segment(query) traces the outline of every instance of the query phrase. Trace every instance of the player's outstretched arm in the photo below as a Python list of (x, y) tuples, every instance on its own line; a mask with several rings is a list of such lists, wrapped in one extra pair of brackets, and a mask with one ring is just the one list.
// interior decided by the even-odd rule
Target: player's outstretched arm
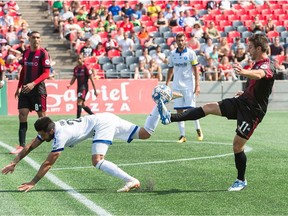
[(50, 152), (47, 158), (42, 164), (34, 178), (29, 182), (25, 183), (24, 183), (18, 187), (18, 190), (21, 191), (27, 192), (31, 190), (34, 186), (35, 188), (36, 183), (43, 178), (43, 177), (49, 170), (58, 158), (60, 156), (61, 152)]
[(14, 159), (11, 163), (6, 166), (1, 170), (2, 174), (6, 174), (4, 175), (11, 173), (11, 174), (13, 173), (18, 162), (31, 152), (33, 149), (38, 147), (43, 141), (42, 141), (38, 138), (36, 138), (33, 140), (23, 148), (23, 149)]

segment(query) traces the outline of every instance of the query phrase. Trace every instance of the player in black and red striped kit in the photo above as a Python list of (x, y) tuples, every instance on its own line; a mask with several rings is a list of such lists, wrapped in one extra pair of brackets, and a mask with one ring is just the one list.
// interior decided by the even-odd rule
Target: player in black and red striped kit
[(233, 119), (237, 120), (236, 134), (233, 141), (233, 148), (235, 159), (235, 163), (238, 175), (236, 180), (228, 190), (231, 191), (239, 191), (245, 188), (247, 184), (245, 177), (247, 159), (244, 151), (244, 147), (258, 125), (262, 120), (266, 114), (269, 98), (274, 83), (275, 67), (271, 62), (267, 54), (269, 47), (269, 41), (264, 34), (256, 34), (249, 37), (248, 51), (252, 59), (255, 63), (251, 69), (243, 69), (240, 64), (235, 64), (233, 67), (236, 74), (246, 77), (247, 81), (244, 91), (237, 92), (235, 96), (236, 97), (225, 99), (219, 102), (209, 103), (197, 108), (192, 108), (180, 114), (171, 114), (170, 115), (162, 101), (158, 104), (158, 108), (161, 118), (162, 124), (167, 124), (171, 122), (176, 122), (190, 120), (196, 120), (211, 114), (225, 117), (228, 119)]
[(81, 54), (77, 57), (78, 65), (74, 68), (73, 72), (73, 76), (70, 82), (67, 86), (67, 88), (70, 88), (71, 84), (72, 86), (76, 79), (77, 81), (77, 98), (78, 96), (77, 103), (77, 113), (76, 117), (79, 118), (81, 115), (82, 107), (89, 115), (93, 114), (93, 113), (89, 107), (85, 105), (85, 100), (88, 90), (89, 90), (88, 85), (88, 80), (90, 79), (94, 90), (94, 94), (97, 98), (97, 93), (95, 85), (93, 80), (92, 73), (87, 67), (84, 63), (84, 58)]
[(15, 98), (19, 97), (18, 98), (19, 122), (19, 142), (20, 146), (14, 151), (10, 153), (14, 154), (18, 154), (22, 150), (25, 145), (26, 139), (26, 132), (28, 128), (27, 120), (29, 112), (34, 110), (38, 113), (38, 117), (42, 117), (46, 115), (46, 101), (47, 95), (44, 80), (48, 78), (50, 70), (50, 65), (49, 54), (44, 48), (40, 47), (41, 38), (40, 33), (36, 31), (32, 31), (29, 36), (30, 48), (24, 51), (22, 55), (22, 59), (18, 62), (22, 65), (18, 86), (15, 93)]

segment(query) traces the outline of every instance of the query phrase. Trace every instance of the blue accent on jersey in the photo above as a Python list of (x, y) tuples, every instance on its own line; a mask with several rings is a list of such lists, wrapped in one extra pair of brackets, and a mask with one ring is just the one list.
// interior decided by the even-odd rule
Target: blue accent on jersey
[(50, 151), (52, 152), (56, 152), (63, 151), (65, 149), (63, 148), (59, 148), (61, 149), (57, 149)]

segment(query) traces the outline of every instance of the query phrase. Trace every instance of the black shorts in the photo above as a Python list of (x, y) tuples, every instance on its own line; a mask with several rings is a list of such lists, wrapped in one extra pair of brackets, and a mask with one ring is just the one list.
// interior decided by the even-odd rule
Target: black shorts
[(35, 110), (37, 112), (41, 111), (44, 112), (47, 110), (47, 99), (46, 101), (47, 95), (45, 94), (25, 94), (21, 92), (19, 95), (18, 102), (18, 109), (27, 108), (31, 111)]
[(88, 89), (82, 89), (77, 91), (77, 95), (78, 99), (82, 99), (81, 100), (85, 101), (86, 96), (88, 91)]
[(236, 131), (237, 135), (238, 135), (243, 138), (249, 140), (249, 139), (258, 125), (260, 121), (259, 117), (255, 115), (255, 113), (248, 104), (243, 103), (242, 101), (237, 98), (228, 98), (230, 99), (225, 99), (219, 102), (218, 102), (222, 115), (223, 116), (224, 116), (228, 119), (233, 119), (237, 120), (237, 126)]

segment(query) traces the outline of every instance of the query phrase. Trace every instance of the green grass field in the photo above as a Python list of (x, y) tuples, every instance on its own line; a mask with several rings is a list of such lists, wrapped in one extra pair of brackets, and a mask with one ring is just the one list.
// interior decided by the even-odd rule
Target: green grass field
[[(141, 182), (141, 188), (127, 193), (116, 193), (117, 189), (123, 186), (123, 182), (91, 167), (91, 140), (87, 140), (73, 148), (66, 149), (56, 163), (50, 173), (39, 182), (33, 190), (27, 193), (18, 192), (17, 188), (21, 183), (30, 181), (37, 171), (32, 167), (41, 164), (51, 150), (51, 143), (45, 143), (29, 155), (30, 161), (21, 161), (12, 175), (0, 175), (0, 215), (95, 215), (99, 214), (116, 215), (288, 215), (288, 181), (288, 150), (287, 143), (288, 137), (287, 126), (288, 112), (280, 111), (270, 111), (256, 130), (251, 139), (247, 144), (249, 152), (247, 152), (248, 161), (246, 177), (248, 181), (248, 187), (240, 192), (227, 192), (228, 188), (236, 178), (236, 172), (232, 150), (232, 142), (235, 132), (235, 121), (229, 121), (221, 117), (209, 116), (201, 120), (201, 124), (205, 137), (203, 142), (196, 141), (196, 134), (193, 122), (186, 122), (186, 130), (188, 142), (179, 145), (176, 141), (179, 135), (177, 124), (172, 124), (167, 126), (159, 125), (153, 137), (148, 140), (135, 140), (129, 144), (116, 140), (109, 149), (106, 159), (114, 162), (130, 174), (138, 178)], [(1, 168), (10, 162), (14, 157), (8, 153), (7, 145), (14, 146), (18, 139), (18, 117), (1, 117), (0, 126), (0, 164)], [(146, 115), (124, 115), (123, 118), (143, 126)], [(33, 124), (36, 117), (31, 116), (29, 120), (28, 141), (35, 137)], [(53, 116), (54, 120), (70, 117)]]

